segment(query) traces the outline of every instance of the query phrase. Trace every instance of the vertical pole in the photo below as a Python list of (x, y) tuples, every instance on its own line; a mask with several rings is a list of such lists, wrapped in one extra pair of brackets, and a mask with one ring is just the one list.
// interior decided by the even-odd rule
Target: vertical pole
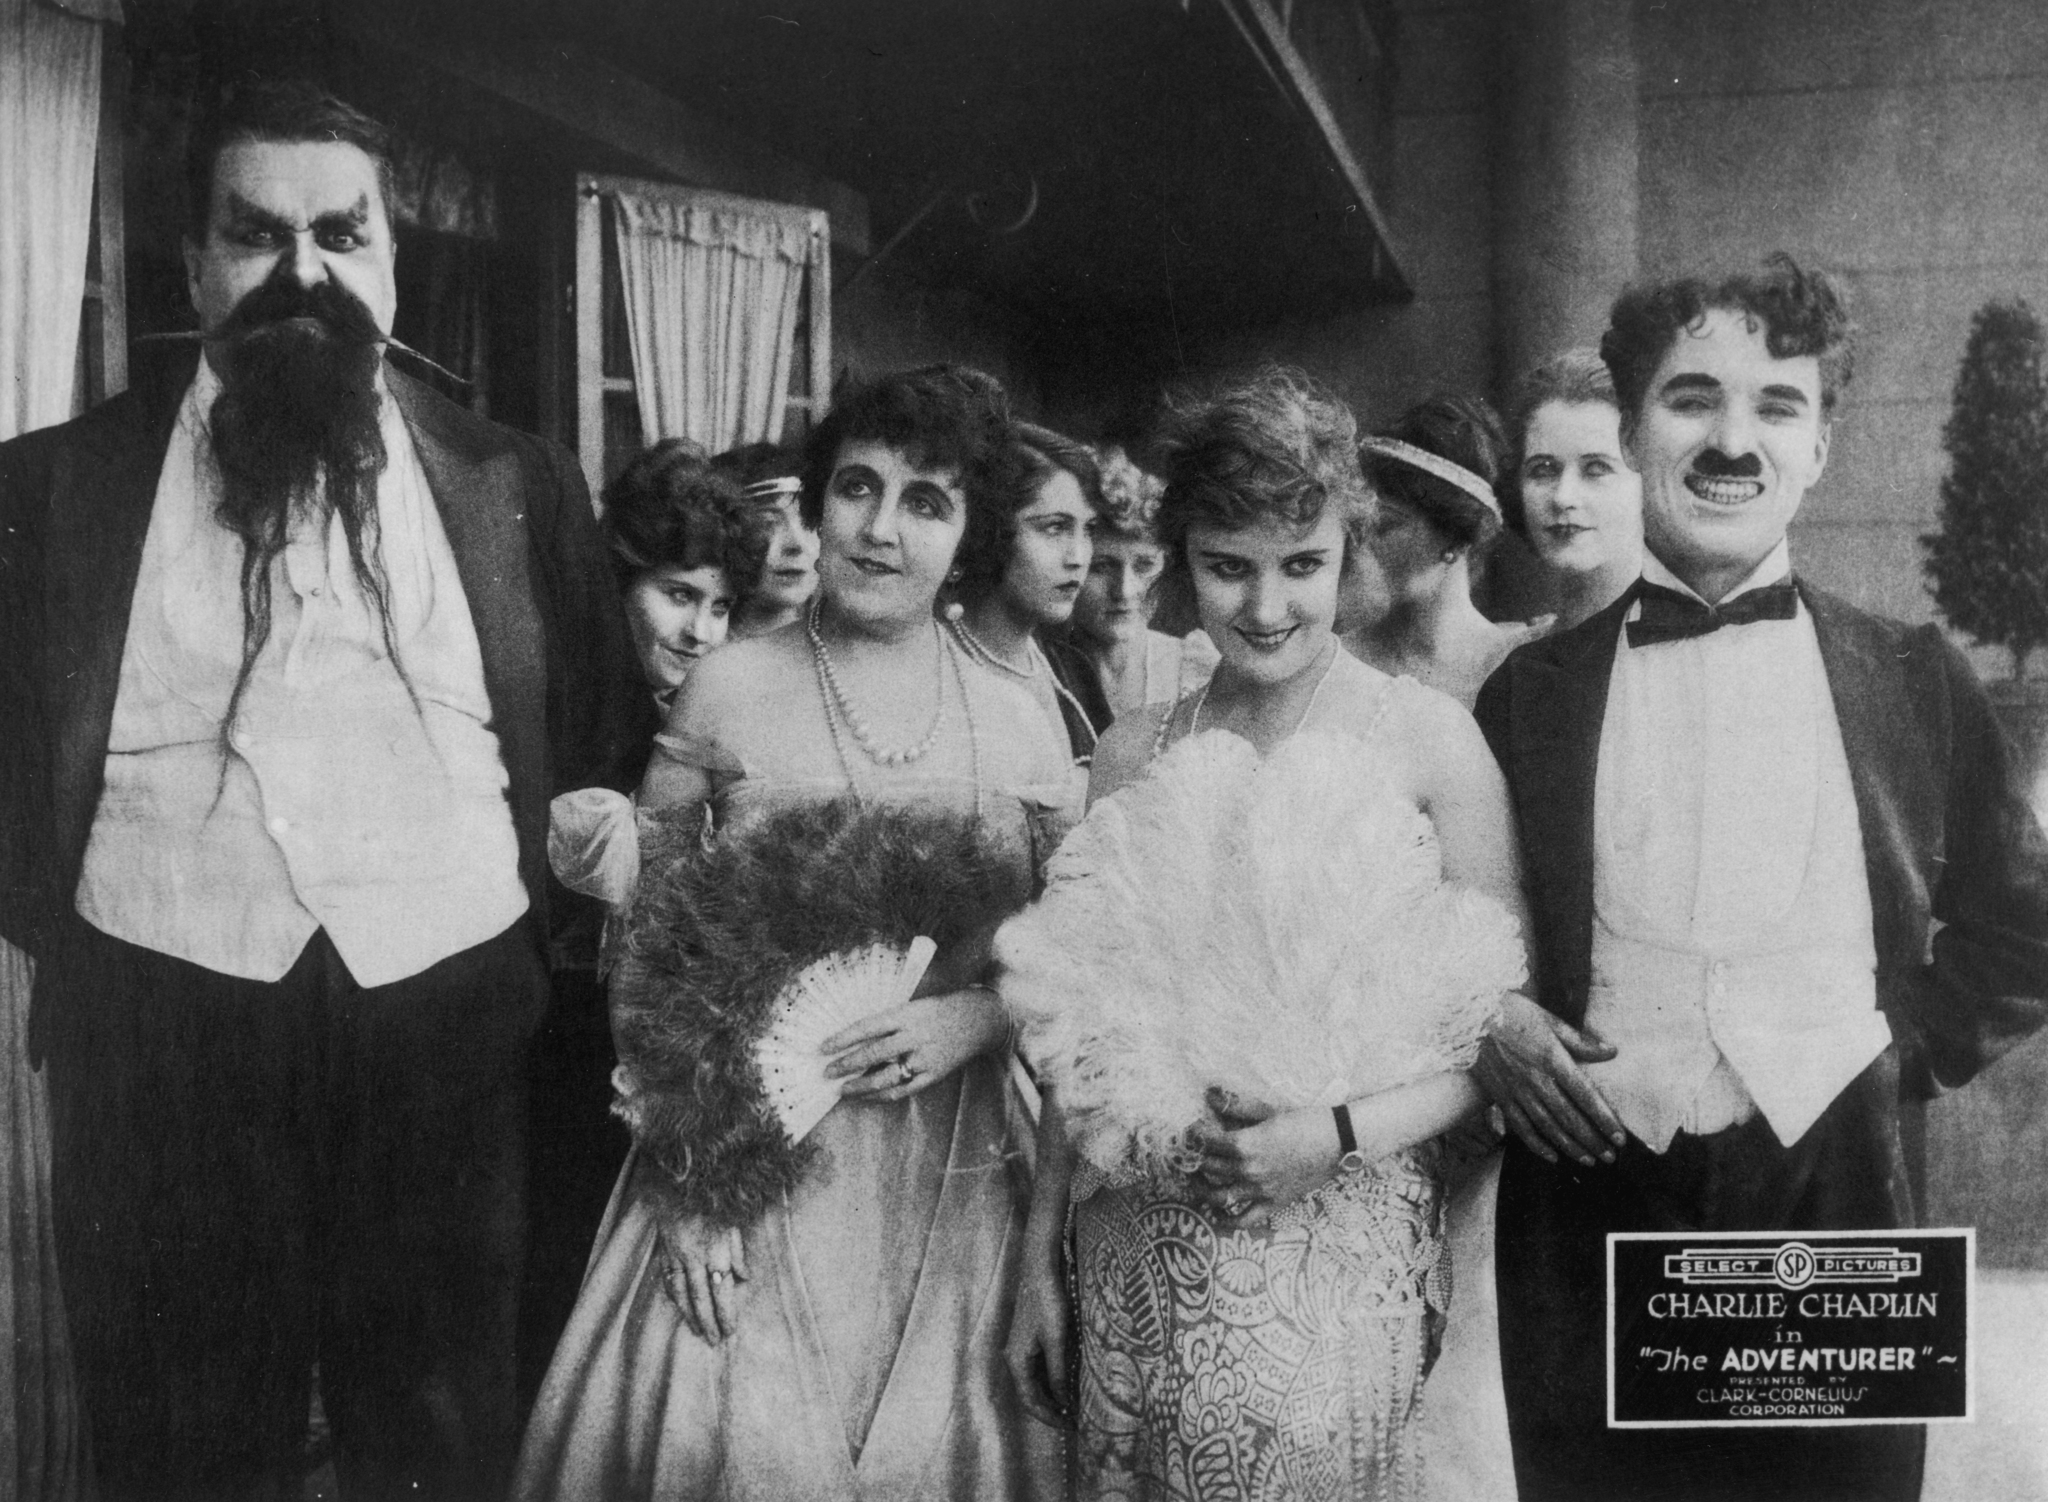
[(595, 506), (604, 484), (604, 417), (602, 228), (603, 200), (588, 175), (577, 176), (575, 288), (577, 437), (578, 454)]

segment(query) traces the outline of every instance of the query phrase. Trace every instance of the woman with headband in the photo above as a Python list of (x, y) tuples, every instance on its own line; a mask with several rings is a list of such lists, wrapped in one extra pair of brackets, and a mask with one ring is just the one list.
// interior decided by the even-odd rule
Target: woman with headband
[(729, 634), (736, 640), (764, 635), (796, 622), (817, 588), (818, 533), (803, 520), (800, 505), (802, 455), (795, 450), (764, 442), (741, 446), (713, 458), (711, 466), (737, 480), (766, 547), (760, 568), (732, 621)]
[(1410, 409), (1388, 434), (1369, 437), (1360, 446), (1361, 467), (1381, 500), (1368, 540), (1385, 592), (1373, 600), (1370, 571), (1360, 571), (1347, 599), (1346, 645), (1362, 659), (1391, 674), (1411, 676), (1471, 706), (1483, 682), (1516, 646), (1550, 629), (1551, 617), (1527, 623), (1495, 624), (1480, 613), (1471, 598), (1472, 567), (1503, 528), (1502, 508), (1494, 490), (1509, 451), (1498, 419), (1485, 401), (1439, 394)]

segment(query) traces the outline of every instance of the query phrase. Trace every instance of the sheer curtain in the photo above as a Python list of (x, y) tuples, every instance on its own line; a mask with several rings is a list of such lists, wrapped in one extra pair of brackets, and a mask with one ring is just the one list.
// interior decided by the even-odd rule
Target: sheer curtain
[(802, 219), (708, 195), (662, 195), (610, 192), (642, 431), (647, 442), (676, 437), (691, 439), (715, 453), (739, 444), (779, 437), (783, 424), (809, 237)]
[(99, 114), (101, 25), (108, 6), (73, 3), (61, 9), (46, 0), (0, 0), (0, 440), (70, 417), (85, 274)]
[[(0, 439), (66, 419), (72, 408), (99, 123), (102, 21), (120, 19), (115, 0), (0, 0)], [(33, 969), (26, 955), (0, 938), (0, 1266), (0, 1495), (36, 1502), (90, 1495), (50, 1218), (48, 1113), (44, 1079), (27, 1064), (25, 1030)]]

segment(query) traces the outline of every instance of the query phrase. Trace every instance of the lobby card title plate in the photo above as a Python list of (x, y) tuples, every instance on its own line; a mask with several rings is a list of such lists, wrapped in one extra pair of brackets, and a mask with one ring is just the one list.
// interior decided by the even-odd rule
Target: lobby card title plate
[(1855, 1233), (1623, 1233), (1608, 1235), (1608, 1423), (1617, 1428), (1732, 1427), (1898, 1423), (1972, 1418), (1970, 1342), (1974, 1260), (1974, 1231), (1954, 1229)]

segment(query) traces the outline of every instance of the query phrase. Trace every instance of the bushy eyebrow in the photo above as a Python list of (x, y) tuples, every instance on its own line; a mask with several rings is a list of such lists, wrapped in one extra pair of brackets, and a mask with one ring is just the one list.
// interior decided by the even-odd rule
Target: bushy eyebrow
[(1797, 386), (1779, 384), (1765, 387), (1762, 395), (1773, 399), (1796, 403), (1802, 406), (1809, 405), (1809, 398), (1806, 392)]
[[(297, 233), (297, 227), (288, 219), (229, 190), (227, 194), (226, 221), (235, 227), (254, 228), (287, 235)], [(367, 195), (360, 195), (356, 203), (347, 209), (330, 211), (317, 216), (310, 227), (317, 232), (327, 233), (359, 230), (370, 221), (370, 205)]]

